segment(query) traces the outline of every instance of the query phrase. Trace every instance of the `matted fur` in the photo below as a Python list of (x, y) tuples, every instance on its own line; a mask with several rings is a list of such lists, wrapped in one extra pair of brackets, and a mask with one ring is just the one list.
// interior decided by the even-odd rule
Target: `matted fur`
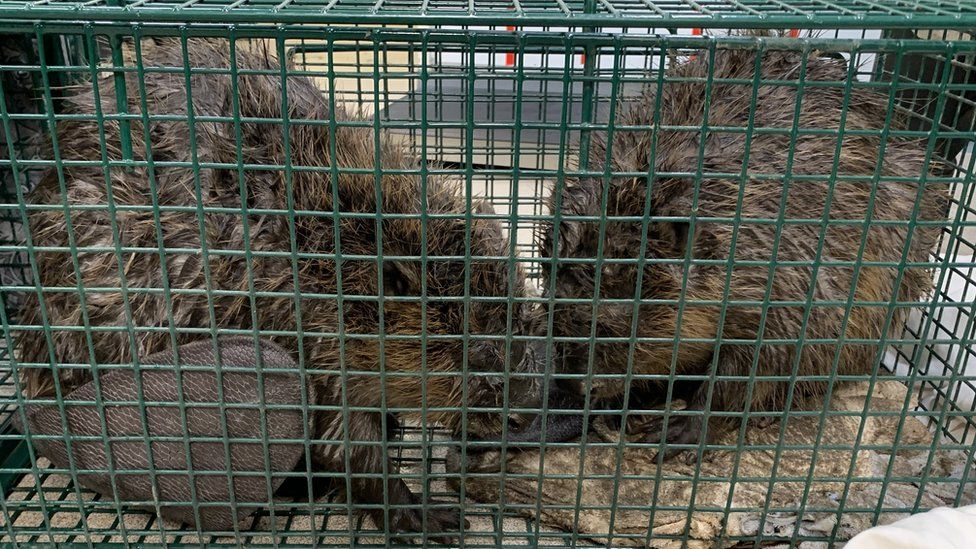
[[(944, 221), (948, 197), (946, 185), (927, 183), (915, 210), (920, 181), (928, 170), (924, 142), (894, 137), (881, 141), (889, 97), (855, 86), (843, 113), (847, 62), (813, 55), (783, 50), (718, 50), (712, 58), (705, 52), (668, 70), (661, 93), (659, 115), (655, 114), (657, 86), (651, 84), (639, 100), (621, 106), (615, 126), (658, 126), (656, 151), (651, 152), (651, 129), (616, 129), (609, 144), (606, 134), (595, 134), (588, 167), (639, 174), (610, 177), (608, 189), (602, 176), (570, 180), (549, 202), (565, 216), (608, 216), (602, 242), (604, 259), (637, 258), (642, 241), (641, 222), (613, 220), (614, 216), (641, 216), (644, 212), (651, 158), (655, 174), (680, 172), (688, 176), (656, 175), (650, 194), (652, 216), (694, 217), (693, 223), (660, 221), (649, 223), (646, 258), (684, 260), (685, 256), (698, 260), (720, 260), (720, 264), (647, 264), (641, 273), (640, 299), (669, 301), (639, 305), (636, 336), (666, 340), (636, 344), (632, 370), (637, 374), (677, 375), (764, 376), (801, 376), (793, 386), (794, 407), (815, 404), (828, 388), (827, 375), (868, 375), (877, 364), (890, 299), (915, 303), (932, 291), (931, 272), (924, 268), (866, 265), (855, 262), (902, 262), (913, 264), (927, 262), (941, 228), (909, 225), (912, 220)], [(774, 412), (783, 410), (791, 383), (768, 380), (692, 382), (689, 407), (694, 410)], [(589, 337), (593, 317), (598, 337), (630, 338), (632, 330), (632, 304), (603, 302), (596, 311), (586, 303), (555, 306), (555, 336)], [(543, 255), (565, 258), (596, 258), (601, 240), (599, 221), (562, 220), (556, 240), (550, 223), (544, 230)], [(596, 265), (560, 263), (554, 281), (546, 268), (545, 288), (552, 284), (557, 298), (592, 299), (596, 290)], [(603, 263), (599, 290), (601, 298), (634, 299), (638, 268), (632, 263)], [(702, 416), (672, 416), (665, 434), (658, 419), (646, 425), (649, 442), (699, 443), (703, 426)], [(629, 343), (598, 342), (593, 350), (593, 371), (604, 374), (627, 372)], [(595, 380), (591, 394), (595, 405), (619, 407), (625, 386), (622, 378)], [(646, 379), (635, 383), (631, 409), (663, 400), (665, 383)], [(589, 344), (565, 344), (567, 371), (586, 372), (590, 357)], [(703, 176), (695, 186), (705, 114), (709, 128), (740, 128), (733, 132), (708, 130), (701, 155), (703, 172), (737, 174), (732, 177)], [(799, 110), (799, 130), (830, 130), (832, 134), (800, 132), (790, 144), (800, 79), (806, 82)], [(708, 439), (719, 429), (738, 425), (738, 418), (712, 418)], [(844, 131), (875, 130), (872, 134), (844, 135), (839, 154), (835, 154), (842, 115)], [(752, 112), (755, 128), (787, 130), (776, 133), (753, 132), (748, 147), (746, 132)], [(898, 329), (904, 318), (904, 308), (896, 309), (889, 327)], [(761, 56), (761, 87), (753, 87), (757, 54)], [(786, 197), (784, 174), (815, 177), (791, 181)], [(830, 223), (819, 246), (826, 205)], [(713, 81), (707, 114), (705, 89), (710, 76)], [(871, 182), (882, 156), (880, 184)], [(729, 277), (728, 260), (732, 249), (736, 263)], [(831, 183), (835, 161), (837, 175), (847, 178)], [(845, 304), (851, 296), (854, 302), (847, 317)], [(741, 79), (746, 83), (726, 83), (719, 79)], [(692, 130), (667, 129), (663, 126), (686, 126)], [(896, 117), (890, 128), (904, 127)], [(747, 177), (738, 177), (747, 161)], [(773, 275), (768, 263), (778, 262)], [(867, 229), (863, 253), (858, 252)], [(814, 304), (806, 316), (808, 298)]]
[[(178, 39), (160, 39), (141, 42), (146, 104), (151, 116), (187, 115), (186, 67), (224, 69), (224, 74), (193, 73), (189, 78), (194, 117), (242, 117), (243, 122), (151, 120), (147, 131), (141, 118), (130, 122), (134, 160), (155, 164), (111, 168), (109, 186), (101, 164), (50, 171), (29, 198), (33, 205), (113, 206), (71, 210), (70, 227), (63, 208), (32, 210), (29, 229), (35, 246), (70, 246), (69, 233), (78, 249), (76, 272), (70, 252), (37, 251), (38, 279), (44, 290), (43, 303), (33, 294), (24, 308), (24, 325), (52, 327), (49, 341), (42, 330), (19, 333), (19, 361), (61, 366), (57, 380), (51, 366), (26, 369), (23, 381), (31, 397), (50, 396), (59, 380), (62, 394), (89, 380), (91, 365), (122, 363), (170, 348), (172, 330), (178, 344), (210, 336), (213, 329), (259, 330), (296, 355), (310, 375), (320, 406), (432, 408), (427, 420), (459, 430), (460, 406), (497, 406), (502, 403), (503, 342), (471, 341), (469, 369), (500, 375), (461, 378), (462, 341), (396, 339), (397, 335), (456, 335), (471, 334), (505, 335), (508, 304), (503, 300), (471, 302), (466, 318), (464, 305), (466, 240), (472, 256), (508, 256), (508, 241), (497, 221), (479, 217), (465, 223), (466, 204), (457, 181), (445, 175), (429, 175), (424, 193), (418, 172), (422, 162), (369, 125), (339, 126), (331, 136), (329, 122), (347, 123), (353, 120), (340, 111), (329, 112), (327, 100), (308, 77), (289, 75), (285, 92), (278, 63), (264, 48), (239, 46), (234, 70), (251, 72), (237, 75), (234, 95), (228, 42), (191, 38), (186, 60)], [(330, 471), (345, 471), (344, 439), (379, 442), (384, 436), (379, 412), (318, 409), (312, 415), (314, 467)], [(55, 144), (64, 160), (99, 161), (102, 157), (99, 135), (104, 130), (108, 160), (121, 161), (119, 121), (107, 120), (102, 128), (93, 118), (59, 122)], [(402, 479), (354, 478), (354, 500), (382, 504), (385, 481), (390, 504), (405, 506), (389, 513), (391, 531), (419, 530), (422, 510)], [(470, 260), (470, 296), (523, 297), (526, 286), (520, 268), (510, 280), (509, 260)], [(99, 103), (90, 84), (70, 91), (64, 99), (68, 114), (117, 113), (113, 78), (98, 79)], [(351, 446), (352, 473), (380, 473), (387, 458), (378, 446)], [(501, 425), (497, 414), (469, 412), (467, 426), (471, 434), (494, 433)], [(353, 257), (377, 255), (377, 228), (381, 225), (383, 256), (432, 256), (423, 271), (419, 260), (385, 261), (381, 279), (375, 259)], [(457, 510), (429, 510), (428, 530), (446, 530), (458, 526)], [(142, 114), (138, 72), (126, 74), (129, 113)], [(350, 374), (344, 383), (339, 370), (379, 372), (382, 353), (387, 377)], [(231, 167), (193, 169), (161, 163), (224, 163)], [(389, 296), (420, 296), (424, 285), (430, 303), (396, 301)], [(512, 379), (512, 395), (533, 399), (534, 392)], [(356, 299), (377, 294), (384, 280), (383, 326), (376, 300)], [(333, 209), (363, 215), (338, 221), (339, 251)], [(514, 332), (522, 332), (523, 306), (515, 304)], [(332, 182), (331, 169), (363, 168), (364, 173), (342, 173)], [(282, 100), (287, 95), (288, 139), (284, 139)], [(62, 327), (115, 327), (113, 331), (71, 331)], [(514, 344), (513, 368), (518, 368), (524, 345)], [(475, 200), (474, 214), (491, 213), (490, 206)], [(274, 255), (230, 255), (227, 251), (278, 252)], [(128, 67), (137, 66), (134, 45), (128, 44)], [(342, 281), (343, 307), (337, 306), (338, 274)], [(425, 233), (417, 213), (430, 213)], [(344, 255), (339, 274), (336, 260), (321, 254)], [(383, 510), (372, 511), (382, 527)], [(376, 216), (414, 213), (412, 218)], [(177, 68), (168, 72), (152, 71), (153, 67)], [(377, 337), (382, 330), (388, 337), (382, 344)], [(289, 201), (287, 177), (293, 190)]]

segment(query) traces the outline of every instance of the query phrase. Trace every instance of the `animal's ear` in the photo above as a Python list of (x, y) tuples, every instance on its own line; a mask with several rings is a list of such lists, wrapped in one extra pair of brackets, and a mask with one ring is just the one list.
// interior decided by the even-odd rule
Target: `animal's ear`
[(420, 287), (419, 275), (412, 264), (396, 261), (384, 261), (383, 268), (383, 286), (385, 295), (400, 296), (410, 295), (420, 292), (413, 289)]

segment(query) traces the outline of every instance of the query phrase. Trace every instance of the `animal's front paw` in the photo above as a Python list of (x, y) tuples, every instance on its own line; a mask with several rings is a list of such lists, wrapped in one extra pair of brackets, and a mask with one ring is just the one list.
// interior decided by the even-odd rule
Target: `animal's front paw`
[(698, 462), (698, 449), (683, 447), (679, 445), (697, 445), (701, 443), (702, 428), (703, 422), (699, 416), (669, 416), (665, 432), (664, 416), (654, 418), (641, 424), (635, 431), (640, 434), (640, 441), (649, 444), (666, 444), (662, 451), (665, 460), (670, 460), (680, 455), (683, 462), (690, 465)]
[[(458, 532), (461, 528), (460, 507), (455, 505), (451, 508), (443, 508), (444, 502), (430, 500), (425, 504), (418, 500), (413, 507), (391, 509), (389, 513), (389, 523), (391, 532), (397, 533), (403, 537), (416, 537), (425, 532), (429, 534), (428, 539), (435, 542), (445, 544), (457, 544), (457, 538), (450, 532)], [(372, 513), (374, 522), (382, 530), (384, 523), (384, 514), (381, 508)], [(464, 520), (465, 529), (470, 528), (469, 522)], [(424, 526), (424, 518), (426, 514), (426, 530)]]

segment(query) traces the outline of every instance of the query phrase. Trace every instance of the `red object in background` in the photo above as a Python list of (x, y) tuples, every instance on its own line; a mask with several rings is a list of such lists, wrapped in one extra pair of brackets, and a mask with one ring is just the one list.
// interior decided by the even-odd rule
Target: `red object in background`
[[(505, 59), (505, 65), (512, 67), (515, 65), (515, 52), (507, 52)], [(505, 28), (509, 31), (514, 32), (516, 27), (512, 26), (508, 26)]]
[[(702, 35), (702, 29), (700, 28), (693, 28), (691, 32), (693, 36), (698, 36)], [(688, 58), (691, 60), (695, 60), (697, 59), (697, 55), (692, 55)]]

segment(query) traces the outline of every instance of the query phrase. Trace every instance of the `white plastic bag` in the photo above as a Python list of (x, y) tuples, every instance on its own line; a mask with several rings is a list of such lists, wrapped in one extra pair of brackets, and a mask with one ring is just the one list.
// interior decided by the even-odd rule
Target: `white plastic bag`
[(969, 549), (976, 547), (976, 504), (953, 509), (945, 507), (914, 515), (889, 525), (875, 527), (858, 534), (845, 545), (845, 549)]

